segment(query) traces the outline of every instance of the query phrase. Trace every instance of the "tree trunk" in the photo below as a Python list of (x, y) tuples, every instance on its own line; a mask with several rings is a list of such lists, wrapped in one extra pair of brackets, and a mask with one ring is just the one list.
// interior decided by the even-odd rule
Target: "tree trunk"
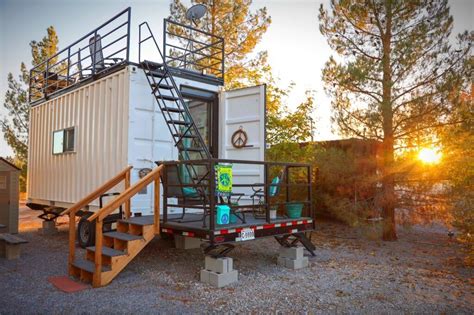
[(391, 94), (392, 83), (391, 54), (391, 35), (392, 14), (391, 1), (386, 1), (386, 26), (383, 36), (382, 34), (383, 50), (382, 64), (383, 66), (383, 83), (382, 106), (383, 128), (384, 135), (383, 144), (383, 169), (382, 171), (383, 177), (382, 181), (383, 189), (382, 213), (383, 217), (383, 232), (382, 239), (385, 241), (392, 241), (397, 240), (395, 216), (396, 196), (395, 197), (393, 168), (394, 160), (394, 141), (393, 118), (393, 112)]

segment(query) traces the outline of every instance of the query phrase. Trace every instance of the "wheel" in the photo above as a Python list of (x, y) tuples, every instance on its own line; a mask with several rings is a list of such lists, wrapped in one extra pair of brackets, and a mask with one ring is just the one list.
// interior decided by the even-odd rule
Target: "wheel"
[(95, 222), (91, 222), (87, 221), (88, 216), (89, 215), (81, 217), (81, 218), (78, 224), (78, 242), (80, 247), (84, 248), (95, 245)]

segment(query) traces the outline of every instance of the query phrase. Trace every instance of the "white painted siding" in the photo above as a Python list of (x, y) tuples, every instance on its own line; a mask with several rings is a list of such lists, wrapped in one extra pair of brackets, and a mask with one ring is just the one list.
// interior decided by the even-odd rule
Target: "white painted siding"
[[(127, 165), (129, 98), (129, 69), (125, 69), (31, 108), (30, 115), (29, 166), (27, 191), (30, 201), (54, 201), (57, 205), (74, 203), (115, 175)], [(53, 131), (75, 126), (75, 152), (52, 155), (52, 143)]]

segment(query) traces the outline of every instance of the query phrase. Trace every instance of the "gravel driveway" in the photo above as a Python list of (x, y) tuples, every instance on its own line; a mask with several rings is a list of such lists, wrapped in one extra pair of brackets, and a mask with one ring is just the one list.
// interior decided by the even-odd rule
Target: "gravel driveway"
[(473, 270), (462, 267), (458, 244), (450, 241), (444, 232), (420, 228), (400, 231), (400, 241), (388, 243), (369, 240), (357, 230), (332, 223), (320, 222), (312, 240), (317, 245), (317, 256), (310, 259), (310, 266), (304, 270), (294, 271), (277, 266), (278, 244), (274, 239), (264, 239), (239, 245), (230, 255), (234, 260), (234, 267), (239, 270), (239, 282), (219, 290), (198, 282), (198, 275), (203, 266), (204, 257), (200, 249), (186, 251), (174, 249), (170, 241), (153, 240), (136, 259), (107, 287), (68, 294), (57, 290), (47, 280), (48, 276), (67, 275), (67, 231), (63, 225), (59, 234), (54, 236), (43, 236), (32, 230), (20, 234), (30, 242), (22, 248), (22, 259), (15, 261), (0, 260), (0, 314), (49, 313), (206, 313), (211, 312), (268, 313), (433, 313), (470, 314), (474, 313)]

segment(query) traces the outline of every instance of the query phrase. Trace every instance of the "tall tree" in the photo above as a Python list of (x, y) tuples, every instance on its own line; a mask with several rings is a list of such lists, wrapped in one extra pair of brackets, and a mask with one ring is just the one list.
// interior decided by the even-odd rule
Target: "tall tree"
[(321, 32), (326, 37), (331, 48), (337, 52), (340, 56), (330, 58), (323, 71), (323, 78), (328, 92), (334, 96), (332, 104), (335, 113), (333, 118), (343, 134), (383, 141), (383, 167), (382, 171), (383, 199), (382, 205), (384, 222), (383, 240), (396, 240), (395, 208), (397, 204), (397, 198), (395, 192), (395, 150), (412, 139), (415, 135), (426, 134), (446, 123), (450, 108), (445, 99), (459, 80), (458, 74), (465, 70), (462, 66), (462, 60), (469, 54), (470, 44), (466, 42), (457, 49), (451, 49), (449, 41), (453, 20), (450, 15), (447, 0), (332, 0), (330, 10), (326, 10), (321, 6), (319, 15)]
[[(11, 72), (8, 75), (8, 89), (5, 94), (5, 100), (3, 106), (7, 110), (7, 114), (0, 121), (5, 140), (12, 149), (15, 155), (15, 161), (22, 170), (20, 181), (21, 190), (25, 192), (26, 186), (27, 158), (28, 154), (29, 105), (28, 100), (29, 70), (23, 61), (20, 66), (20, 74), (16, 80)], [(47, 34), (41, 41), (31, 41), (30, 43), (32, 58), (31, 65), (35, 67), (56, 53), (58, 49), (58, 38), (54, 26), (47, 27)]]
[[(225, 77), (226, 87), (234, 87), (244, 81), (249, 75), (247, 67), (252, 61), (251, 54), (271, 23), (271, 19), (265, 7), (258, 9), (253, 12), (250, 9), (252, 2), (251, 0), (192, 0), (191, 4), (204, 4), (208, 9), (208, 13), (198, 21), (196, 27), (204, 30), (214, 35), (224, 38), (225, 44)], [(170, 6), (170, 15), (173, 20), (185, 24), (189, 24), (189, 20), (186, 19), (185, 15), (187, 8), (180, 0), (173, 0)], [(257, 54), (255, 58), (259, 58), (262, 54)]]

